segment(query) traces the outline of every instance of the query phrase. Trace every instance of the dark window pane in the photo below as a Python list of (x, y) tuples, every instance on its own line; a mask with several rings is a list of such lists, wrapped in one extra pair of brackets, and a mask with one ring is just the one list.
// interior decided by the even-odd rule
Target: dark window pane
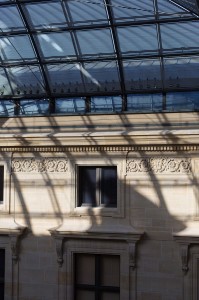
[(117, 203), (117, 167), (103, 167), (105, 168), (101, 168), (101, 204), (102, 204), (106, 206), (113, 206), (115, 207)]
[(80, 167), (79, 170), (79, 199), (80, 199), (79, 203), (80, 207), (82, 205), (89, 205), (96, 206), (96, 168), (94, 167)]
[(5, 270), (5, 251), (4, 249), (0, 249), (0, 299), (3, 300), (4, 298), (4, 286)]
[(4, 188), (3, 190), (4, 184), (4, 166), (0, 166), (0, 203), (3, 202), (3, 193), (4, 191), (3, 192)]
[[(85, 284), (94, 285), (95, 283), (95, 257), (94, 255), (84, 254), (77, 254), (76, 257), (76, 283), (79, 284)], [(86, 272), (86, 277), (85, 274), (85, 270)]]

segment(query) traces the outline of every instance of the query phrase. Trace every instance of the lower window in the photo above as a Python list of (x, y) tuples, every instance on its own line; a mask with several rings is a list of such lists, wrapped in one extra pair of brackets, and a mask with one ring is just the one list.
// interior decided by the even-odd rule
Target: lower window
[(81, 254), (75, 254), (75, 267), (74, 290), (75, 300), (120, 300), (120, 256), (118, 255), (87, 254)]
[(5, 249), (0, 249), (0, 299), (3, 300), (4, 298), (4, 288), (5, 272)]

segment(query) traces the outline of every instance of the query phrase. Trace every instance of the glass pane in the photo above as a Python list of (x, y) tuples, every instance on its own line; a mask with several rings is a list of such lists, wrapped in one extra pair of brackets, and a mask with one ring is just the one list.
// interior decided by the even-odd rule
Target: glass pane
[(95, 293), (93, 291), (77, 290), (76, 293), (76, 300), (95, 300)]
[(168, 1), (162, 0), (158, 0), (157, 3), (158, 3), (158, 7), (159, 17), (165, 18), (166, 17), (170, 17), (168, 18), (179, 16), (184, 16), (189, 15), (190, 17), (190, 13), (178, 6), (173, 3), (172, 3)]
[(102, 292), (101, 299), (102, 300), (120, 300), (120, 294), (118, 293), (104, 292)]
[(188, 10), (197, 14), (199, 14), (199, 5), (197, 0), (173, 0), (173, 2), (177, 4), (178, 5), (179, 5)]
[(0, 15), (1, 13), (0, 25), (1, 31), (5, 32), (8, 31), (22, 30), (24, 29), (25, 31), (24, 25), (17, 9), (15, 6), (5, 6), (7, 7), (2, 6), (1, 8), (0, 6)]
[(122, 109), (122, 98), (119, 96), (112, 96), (108, 97), (91, 97), (91, 112), (108, 112), (121, 111)]
[(164, 59), (165, 80), (166, 82), (165, 83), (166, 87), (173, 89), (174, 88), (198, 88), (199, 68), (199, 57), (175, 57), (177, 58), (172, 58)]
[(126, 88), (128, 91), (139, 90), (143, 91), (144, 90), (152, 90), (157, 89), (162, 87), (160, 68), (160, 64), (159, 60), (155, 59), (151, 60), (141, 60), (127, 61), (123, 62), (124, 67), (124, 71)]
[(101, 258), (101, 272), (102, 270), (101, 278), (101, 282), (102, 286), (120, 287), (120, 257), (115, 255), (102, 255)]
[(116, 207), (117, 205), (117, 167), (102, 167), (101, 170), (101, 204), (102, 204), (108, 207)]
[(127, 98), (127, 111), (160, 111), (163, 109), (162, 94), (135, 94), (133, 95), (128, 95)]
[(149, 54), (157, 52), (158, 49), (157, 34), (155, 25), (149, 25), (147, 26), (146, 26), (118, 28), (118, 33), (120, 44), (121, 51), (123, 55), (136, 54), (136, 55), (145, 54)]
[(100, 30), (93, 30), (77, 31), (77, 35), (81, 50), (83, 56), (90, 56), (101, 57), (107, 55), (111, 56), (110, 55), (114, 53), (113, 45), (112, 40), (111, 34), (109, 29), (104, 29)]
[(176, 111), (191, 110), (191, 111), (199, 109), (199, 93), (198, 91), (196, 92), (183, 92), (169, 93), (166, 95), (166, 99), (167, 107), (166, 105), (167, 110)]
[(37, 100), (20, 100), (20, 109), (19, 114), (22, 115), (26, 115), (43, 114), (47, 114), (49, 111), (49, 100), (47, 99), (40, 100), (36, 99)]
[(115, 18), (118, 20), (116, 21), (122, 21), (127, 18), (132, 20), (134, 21), (142, 19), (145, 19), (143, 20), (154, 18), (153, 0), (138, 0), (140, 1), (134, 0), (114, 0), (113, 10)]
[(21, 67), (15, 67), (7, 69), (8, 76), (12, 79), (11, 83), (12, 87), (12, 91), (11, 92), (16, 95), (21, 95), (44, 94), (45, 92), (42, 78), (39, 67), (37, 66), (25, 66)]
[(66, 26), (66, 19), (64, 15), (63, 10), (60, 3), (58, 2), (50, 3), (49, 1), (45, 3), (38, 3), (40, 2), (30, 4), (26, 4), (25, 7), (27, 8), (28, 16), (31, 20), (33, 27), (38, 28), (36, 29), (43, 28), (54, 28)]
[(23, 35), (19, 36), (20, 35), (16, 36), (12, 36), (1, 38), (0, 39), (0, 55), (3, 60), (8, 61), (24, 60), (28, 60), (35, 59), (35, 54), (29, 39), (28, 36)]
[(71, 38), (71, 37), (69, 32), (64, 32), (60, 33), (56, 33), (42, 34), (37, 35), (42, 52), (45, 58), (61, 57), (65, 57), (63, 58), (66, 59), (72, 56), (75, 56), (75, 52)]
[(68, 1), (67, 3), (71, 13), (74, 24), (76, 23), (79, 25), (80, 21), (82, 25), (85, 24), (90, 24), (92, 25), (100, 23), (106, 23), (108, 22), (103, 0), (99, 0), (96, 2), (80, 2)]
[(79, 167), (79, 205), (87, 205), (96, 206), (96, 168), (94, 167)]
[(85, 112), (85, 100), (80, 98), (75, 98), (71, 99), (56, 99), (55, 102), (55, 113), (81, 113)]
[(47, 68), (51, 84), (50, 84), (52, 92), (55, 93), (71, 94), (72, 93), (76, 94), (84, 92), (84, 86), (82, 82), (82, 78), (81, 76), (79, 64), (75, 63), (77, 64), (65, 64), (47, 65)]
[(93, 93), (94, 92), (100, 92), (98, 93), (110, 91), (111, 92), (120, 91), (121, 87), (120, 87), (118, 71), (117, 65), (115, 61), (111, 62), (108, 62), (102, 61), (100, 62), (86, 63), (85, 62), (84, 67), (81, 71), (84, 77), (84, 79), (86, 83), (85, 87), (86, 87), (87, 92)]
[(75, 255), (76, 271), (76, 284), (84, 284), (95, 285), (95, 257), (94, 255), (84, 254), (77, 254)]
[(14, 115), (14, 109), (15, 105), (13, 100), (0, 100), (0, 116), (10, 116)]
[(198, 33), (199, 31), (199, 22), (187, 22), (183, 23), (177, 23), (165, 24), (161, 25), (161, 29), (162, 41), (164, 51), (176, 52), (180, 52), (182, 53), (190, 51), (198, 51), (199, 47)]
[(10, 81), (8, 79), (7, 74), (7, 70), (4, 68), (0, 68), (0, 95), (8, 95), (12, 94), (11, 90)]

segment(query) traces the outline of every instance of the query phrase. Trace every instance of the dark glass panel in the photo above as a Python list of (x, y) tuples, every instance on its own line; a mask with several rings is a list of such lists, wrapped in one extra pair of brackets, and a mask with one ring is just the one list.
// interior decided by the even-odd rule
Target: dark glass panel
[(199, 4), (198, 0), (171, 0), (178, 5), (179, 5), (189, 11), (192, 12), (196, 13), (198, 16), (199, 12)]
[(159, 0), (157, 1), (158, 5), (158, 9), (159, 15), (160, 18), (164, 18), (169, 17), (167, 18), (175, 17), (190, 16), (191, 14), (182, 8), (176, 5), (173, 5), (175, 4), (168, 1), (163, 0)]
[(12, 79), (11, 82), (12, 89), (9, 94), (18, 95), (27, 95), (38, 94), (40, 95), (45, 93), (44, 84), (42, 83), (43, 81), (39, 66), (24, 66), (22, 67), (15, 67), (7, 68), (7, 73), (9, 78)]
[(49, 112), (49, 100), (47, 99), (29, 99), (27, 100), (20, 100), (19, 105), (19, 114), (22, 115), (27, 115), (44, 114), (48, 114)]
[(3, 300), (4, 300), (4, 288), (5, 272), (5, 249), (0, 249), (0, 299)]
[[(4, 198), (4, 166), (0, 166), (0, 202), (3, 202)], [(2, 277), (1, 270), (2, 265), (1, 267), (1, 261), (0, 262), (0, 278)], [(1, 256), (0, 258), (1, 259)]]
[(149, 91), (151, 90), (160, 89), (162, 86), (160, 68), (160, 61), (157, 59), (150, 59), (146, 60), (137, 60), (125, 61), (123, 62), (124, 68), (125, 81), (126, 89), (129, 93), (135, 90), (145, 90)]
[(75, 94), (82, 93), (86, 90), (84, 90), (84, 84), (83, 86), (82, 79), (80, 70), (80, 66), (77, 62), (73, 64), (69, 63), (67, 64), (66, 64), (47, 65), (47, 68), (49, 76), (50, 81), (51, 91), (54, 93), (71, 94), (71, 93)]
[(154, 19), (154, 13), (153, 0), (139, 0), (141, 1), (133, 0), (116, 0), (112, 1), (113, 5), (112, 6), (114, 14), (114, 16), (117, 22), (124, 21), (125, 19), (129, 19), (134, 21), (139, 20)]
[(199, 76), (199, 57), (177, 57), (175, 58), (166, 58), (164, 59), (165, 81), (165, 85), (166, 87), (171, 89), (182, 88), (198, 88)]
[(107, 292), (102, 292), (100, 300), (120, 300), (120, 295), (119, 293)]
[(168, 93), (166, 97), (166, 99), (167, 107), (166, 105), (167, 110), (176, 111), (191, 110), (189, 111), (198, 110), (199, 108), (199, 91), (195, 91), (197, 92), (178, 92)]
[(101, 23), (106, 23), (108, 22), (106, 12), (104, 5), (104, 1), (103, 0), (99, 0), (96, 2), (80, 2), (68, 1), (67, 3), (70, 9), (70, 13), (71, 13), (74, 24), (75, 25), (81, 25), (86, 24), (93, 25)]
[(199, 47), (199, 41), (198, 37), (199, 27), (199, 22), (194, 21), (196, 22), (189, 22), (163, 24), (161, 25), (161, 29), (162, 43), (164, 51), (173, 53), (174, 52), (183, 53), (191, 51), (197, 51), (198, 53)]
[(6, 100), (2, 99), (1, 101), (0, 99), (0, 116), (10, 116), (14, 115), (14, 109), (15, 105), (13, 100)]
[(61, 114), (68, 113), (81, 113), (85, 112), (85, 100), (80, 98), (71, 98), (73, 99), (67, 98), (69, 99), (55, 99), (55, 113)]
[(121, 111), (122, 109), (122, 98), (119, 96), (111, 96), (107, 97), (103, 96), (104, 97), (91, 97), (91, 112), (110, 112)]
[(76, 292), (76, 296), (75, 300), (93, 300), (97, 299), (95, 297), (95, 293), (94, 291), (82, 290), (77, 290)]
[(101, 170), (101, 186), (100, 184), (101, 190), (101, 204), (102, 204), (108, 207), (116, 207), (117, 205), (117, 167), (102, 167)]
[(79, 206), (86, 205), (96, 206), (96, 168), (94, 167), (79, 167)]
[(112, 40), (111, 33), (109, 29), (98, 29), (94, 30), (87, 30), (77, 31), (77, 35), (81, 50), (82, 56), (93, 57), (97, 57), (95, 58), (107, 56), (114, 55), (114, 50)]
[(162, 109), (162, 94), (136, 94), (132, 95), (128, 95), (127, 98), (127, 111), (139, 111), (137, 112), (146, 111), (161, 111)]
[(0, 40), (0, 56), (2, 60), (7, 61), (18, 61), (31, 60), (35, 60), (35, 54), (33, 49), (29, 38), (28, 35), (15, 35), (17, 36), (1, 37)]
[[(95, 285), (95, 257), (94, 255), (86, 254), (77, 254), (75, 255), (76, 273), (76, 284), (84, 284)], [(85, 275), (86, 273), (86, 277)]]
[(119, 28), (117, 30), (120, 43), (120, 48), (123, 55), (143, 55), (157, 53), (158, 49), (158, 45), (156, 27), (155, 25), (146, 25), (144, 26), (127, 27)]
[(27, 9), (28, 13), (28, 17), (31, 21), (32, 27), (37, 28), (35, 29), (47, 28), (51, 28), (64, 27), (67, 25), (65, 16), (64, 15), (62, 7), (60, 2), (51, 2), (47, 1), (49, 2), (39, 3), (40, 2), (35, 3), (25, 4), (25, 6)]
[(12, 32), (18, 30), (25, 30), (25, 27), (23, 23), (17, 8), (16, 6), (2, 6), (0, 9), (1, 18), (0, 19), (0, 31), (3, 32), (11, 31)]
[(120, 260), (119, 256), (115, 255), (105, 255), (101, 256), (101, 284), (102, 286), (106, 286), (119, 287), (120, 285)]
[(70, 58), (75, 56), (75, 52), (70, 33), (68, 32), (60, 32), (62, 33), (58, 33), (38, 34), (37, 36), (42, 53), (45, 59), (46, 58), (54, 58), (58, 57), (66, 59)]
[(85, 87), (87, 92), (91, 93), (95, 92), (96, 93), (113, 92), (120, 91), (121, 89), (119, 81), (118, 69), (117, 64), (115, 61), (98, 61), (100, 62), (85, 63), (83, 68), (82, 66), (81, 71), (81, 72), (84, 77), (85, 83)]

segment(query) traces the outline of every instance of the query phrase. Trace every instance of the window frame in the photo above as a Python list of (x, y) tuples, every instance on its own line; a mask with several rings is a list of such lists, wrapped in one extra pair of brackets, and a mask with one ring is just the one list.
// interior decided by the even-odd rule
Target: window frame
[(1, 165), (4, 169), (3, 174), (3, 183), (2, 181), (3, 187), (3, 199), (0, 199), (0, 211), (6, 211), (6, 213), (9, 209), (9, 200), (8, 202), (9, 196), (9, 185), (11, 181), (10, 175), (11, 165), (10, 166), (11, 161), (9, 160), (10, 156), (9, 158), (8, 156), (8, 160), (0, 161), (0, 167)]
[[(125, 177), (126, 175), (125, 162), (123, 158), (118, 159), (113, 156), (109, 158), (98, 157), (97, 158), (93, 157), (87, 157), (85, 164), (85, 159), (80, 158), (76, 158), (76, 160), (70, 160), (71, 182), (71, 186), (73, 187), (70, 192), (71, 192), (70, 196), (71, 200), (70, 205), (70, 216), (90, 216), (91, 211), (93, 215), (106, 216), (124, 218), (125, 200)], [(78, 190), (78, 168), (82, 166), (92, 166), (96, 167), (109, 166), (113, 166), (117, 167), (117, 207), (113, 207), (95, 206), (97, 207), (89, 206), (79, 206), (78, 203), (79, 199)]]
[[(78, 168), (77, 181), (77, 193), (78, 201), (77, 203), (78, 207), (104, 207), (109, 208), (107, 207), (117, 208), (117, 187), (118, 183), (117, 176), (117, 166), (79, 166)], [(116, 172), (116, 178), (114, 178), (114, 183), (116, 186), (114, 203), (112, 206), (111, 204), (107, 205), (104, 203), (102, 193), (102, 180), (103, 182), (102, 175), (102, 170), (106, 170), (109, 168), (114, 168)], [(84, 183), (82, 178), (85, 174), (85, 170), (89, 168), (91, 168), (95, 170), (96, 177), (92, 187), (93, 187), (94, 192), (95, 196), (92, 202), (90, 203), (85, 202), (87, 201), (83, 201), (85, 190), (84, 192), (83, 187)]]
[[(85, 254), (85, 253), (74, 253), (74, 293), (73, 291), (74, 296), (74, 300), (78, 300), (76, 294), (78, 289), (79, 290), (92, 291), (95, 295), (95, 299), (101, 299), (101, 295), (96, 295), (99, 291), (100, 294), (104, 292), (111, 292), (116, 294), (120, 296), (120, 284), (121, 286), (120, 277), (120, 267), (121, 269), (120, 262), (120, 255), (106, 254), (102, 253), (98, 254), (88, 253), (87, 252), (86, 255), (94, 256), (94, 262), (95, 268), (94, 266), (95, 279), (93, 284), (85, 284), (77, 283), (76, 279), (77, 281), (76, 275), (78, 271), (77, 260), (77, 256), (80, 255)], [(119, 260), (119, 286), (114, 286), (108, 285), (110, 286), (105, 286), (101, 283), (101, 279), (103, 275), (102, 265), (101, 263), (104, 256), (114, 256), (118, 258)]]

